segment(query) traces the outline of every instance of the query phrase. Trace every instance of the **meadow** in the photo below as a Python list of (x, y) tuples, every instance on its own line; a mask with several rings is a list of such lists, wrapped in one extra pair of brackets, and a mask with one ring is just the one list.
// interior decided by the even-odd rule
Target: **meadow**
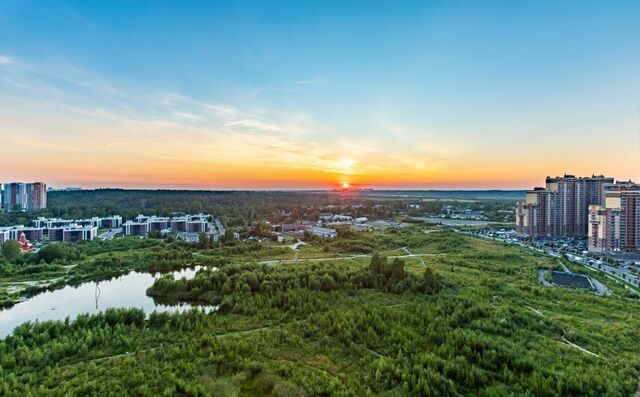
[[(176, 302), (205, 301), (219, 306), (217, 313), (204, 313), (196, 309), (180, 314), (144, 313), (138, 309), (112, 309), (100, 314), (59, 322), (25, 323), (0, 343), (1, 389), (3, 395), (176, 395), (211, 396), (433, 395), (628, 396), (637, 392), (640, 363), (638, 302), (619, 296), (603, 297), (584, 291), (537, 285), (537, 269), (557, 269), (558, 260), (521, 248), (478, 239), (452, 231), (417, 224), (407, 228), (379, 233), (357, 232), (331, 240), (312, 239), (297, 252), (287, 252), (271, 243), (237, 243), (203, 250), (192, 247), (180, 248), (192, 255), (178, 260), (185, 264), (195, 258), (217, 263), (220, 271), (202, 270), (190, 281), (162, 277), (147, 293)], [(168, 250), (171, 245), (142, 250)]]

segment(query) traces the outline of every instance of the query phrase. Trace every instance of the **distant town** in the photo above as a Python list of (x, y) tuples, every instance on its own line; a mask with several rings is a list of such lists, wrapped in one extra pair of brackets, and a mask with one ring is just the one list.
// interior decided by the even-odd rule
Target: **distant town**
[[(602, 175), (582, 177), (566, 174), (561, 177), (547, 177), (545, 185), (525, 192), (525, 200), (516, 202), (515, 210), (500, 209), (493, 213), (490, 221), (483, 209), (448, 204), (435, 208), (435, 212), (425, 208), (425, 201), (408, 198), (405, 211), (395, 211), (396, 215), (404, 215), (430, 222), (453, 226), (476, 225), (502, 222), (509, 229), (508, 222), (515, 220), (515, 234), (517, 238), (551, 243), (564, 239), (578, 249), (584, 249), (590, 253), (635, 258), (640, 254), (640, 185), (631, 181), (619, 181)], [(188, 242), (196, 242), (202, 232), (212, 241), (216, 242), (226, 234), (222, 221), (207, 214), (194, 214), (176, 213), (171, 216), (141, 215), (125, 220), (119, 215), (81, 219), (37, 218), (29, 225), (0, 226), (0, 244), (8, 240), (19, 240), (25, 252), (34, 249), (33, 244), (45, 241), (74, 242), (98, 238), (111, 239), (118, 235), (145, 237), (151, 235), (161, 237), (172, 233), (178, 238)], [(22, 182), (3, 183), (0, 198), (0, 208), (4, 211), (36, 212), (47, 208), (47, 192), (58, 191), (74, 192), (81, 188), (50, 189), (45, 182), (20, 183)], [(314, 219), (301, 219), (296, 222), (272, 224), (266, 221), (272, 231), (294, 235), (308, 233), (315, 236), (332, 238), (337, 236), (337, 230), (329, 225), (348, 224), (355, 228), (366, 229), (368, 220), (365, 216), (352, 216), (338, 213), (322, 212)]]
[[(206, 238), (213, 242), (217, 242), (226, 235), (226, 239), (240, 239), (239, 233), (231, 232), (228, 236), (221, 221), (208, 214), (191, 214), (177, 213), (169, 217), (139, 214), (135, 218), (124, 221), (120, 214), (106, 217), (94, 217), (83, 219), (67, 219), (39, 217), (33, 220), (31, 225), (0, 226), (0, 245), (9, 240), (18, 240), (21, 252), (37, 252), (41, 242), (66, 242), (89, 241), (99, 238), (109, 240), (117, 236), (165, 237), (171, 234), (189, 243), (194, 243)], [(337, 237), (337, 229), (323, 226), (330, 224), (351, 224), (357, 228), (363, 229), (363, 225), (369, 220), (365, 217), (354, 218), (349, 215), (326, 213), (320, 213), (318, 220), (278, 224), (265, 223), (272, 232), (288, 234), (277, 236), (280, 241), (291, 236), (302, 236), (306, 233), (312, 236), (331, 238)], [(2, 192), (3, 210), (29, 212), (45, 209), (47, 204), (47, 188), (44, 182), (20, 183), (5, 183)], [(77, 191), (79, 188), (57, 190), (60, 191)]]

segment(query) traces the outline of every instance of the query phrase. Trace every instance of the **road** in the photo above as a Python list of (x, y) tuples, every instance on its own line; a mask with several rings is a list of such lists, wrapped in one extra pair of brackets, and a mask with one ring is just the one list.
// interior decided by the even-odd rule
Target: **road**
[(215, 223), (216, 229), (218, 230), (218, 234), (221, 236), (224, 236), (225, 234), (225, 230), (221, 222), (217, 217), (214, 221)]
[(112, 229), (107, 232), (102, 234), (103, 235), (97, 236), (101, 239), (105, 240), (109, 240), (113, 239), (115, 235), (123, 232), (123, 229), (121, 228), (114, 228), (116, 229)]

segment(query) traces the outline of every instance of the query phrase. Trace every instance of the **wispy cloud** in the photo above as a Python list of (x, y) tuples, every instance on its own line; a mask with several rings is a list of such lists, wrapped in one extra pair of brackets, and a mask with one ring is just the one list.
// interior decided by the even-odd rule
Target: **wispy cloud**
[(7, 55), (1, 55), (0, 53), (0, 65), (5, 65), (10, 64), (13, 62), (13, 58)]
[[(43, 161), (56, 160), (61, 172), (85, 172), (77, 169), (77, 162), (92, 162), (98, 169), (86, 173), (87, 177), (100, 172), (125, 177), (128, 170), (136, 170), (136, 175), (163, 175), (177, 183), (183, 178), (190, 181), (200, 174), (199, 184), (222, 179), (214, 170), (223, 172), (225, 180), (291, 178), (292, 173), (313, 175), (339, 179), (341, 175), (351, 178), (380, 175), (391, 178), (399, 172), (410, 176), (435, 168), (456, 154), (457, 149), (444, 140), (396, 123), (379, 123), (365, 139), (349, 138), (349, 134), (339, 128), (318, 122), (313, 115), (299, 110), (279, 107), (261, 101), (259, 106), (200, 99), (171, 90), (145, 91), (119, 87), (106, 80), (71, 65), (54, 67), (15, 63), (8, 78), (0, 78), (0, 99), (5, 106), (0, 111), (0, 116), (5, 122), (0, 132), (21, 137), (11, 142), (15, 155), (4, 156), (3, 162), (20, 164), (18, 154), (28, 150)], [(291, 84), (298, 87), (323, 83), (320, 77)], [(73, 158), (60, 161), (60, 153), (73, 152)]]
[(306, 80), (301, 80), (296, 82), (297, 85), (303, 85), (301, 86), (308, 85), (321, 84), (323, 83), (323, 79), (320, 77), (314, 77), (314, 78)]
[(226, 126), (231, 127), (235, 127), (235, 126), (266, 131), (281, 131), (282, 129), (281, 127), (272, 123), (251, 119), (240, 120), (230, 121), (225, 124)]

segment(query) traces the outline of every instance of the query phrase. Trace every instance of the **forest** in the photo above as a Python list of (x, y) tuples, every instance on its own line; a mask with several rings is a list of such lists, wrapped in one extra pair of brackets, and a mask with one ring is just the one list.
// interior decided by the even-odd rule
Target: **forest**
[[(516, 200), (507, 194), (507, 199), (485, 198), (460, 202), (453, 197), (439, 196), (437, 200), (417, 198), (404, 198), (392, 195), (375, 195), (364, 192), (330, 192), (326, 191), (310, 192), (217, 191), (135, 190), (109, 189), (81, 191), (53, 192), (48, 193), (48, 206), (45, 210), (29, 213), (19, 212), (0, 212), (0, 226), (30, 225), (32, 220), (40, 216), (70, 219), (81, 219), (99, 216), (121, 215), (125, 219), (132, 219), (139, 214), (169, 216), (175, 213), (207, 213), (219, 218), (227, 226), (249, 228), (256, 220), (268, 220), (274, 223), (299, 221), (303, 219), (316, 220), (320, 212), (326, 211), (346, 214), (356, 217), (365, 216), (373, 219), (384, 218), (404, 213), (419, 216), (441, 212), (446, 205), (461, 205), (465, 208), (485, 211), (490, 220), (503, 221), (504, 211), (513, 209)], [(421, 210), (407, 209), (407, 204), (421, 204)]]
[[(25, 322), (0, 343), (0, 394), (11, 396), (38, 395), (337, 396), (383, 395), (438, 396), (480, 395), (579, 396), (631, 396), (637, 391), (640, 360), (638, 302), (619, 296), (600, 296), (584, 291), (537, 285), (537, 270), (558, 268), (556, 259), (520, 247), (508, 246), (425, 224), (416, 224), (402, 229), (389, 229), (381, 233), (357, 232), (343, 233), (334, 241), (311, 239), (296, 252), (278, 243), (230, 242), (206, 249), (159, 240), (147, 247), (102, 253), (100, 247), (70, 253), (100, 267), (113, 254), (109, 267), (118, 267), (118, 256), (131, 266), (185, 265), (196, 260), (206, 264), (191, 280), (161, 277), (147, 292), (163, 303), (203, 302), (218, 309), (213, 311), (194, 309), (181, 313), (145, 313), (138, 309), (109, 309), (100, 314), (61, 321)], [(38, 266), (54, 266), (65, 260), (59, 259)], [(344, 247), (360, 246), (356, 253)]]

